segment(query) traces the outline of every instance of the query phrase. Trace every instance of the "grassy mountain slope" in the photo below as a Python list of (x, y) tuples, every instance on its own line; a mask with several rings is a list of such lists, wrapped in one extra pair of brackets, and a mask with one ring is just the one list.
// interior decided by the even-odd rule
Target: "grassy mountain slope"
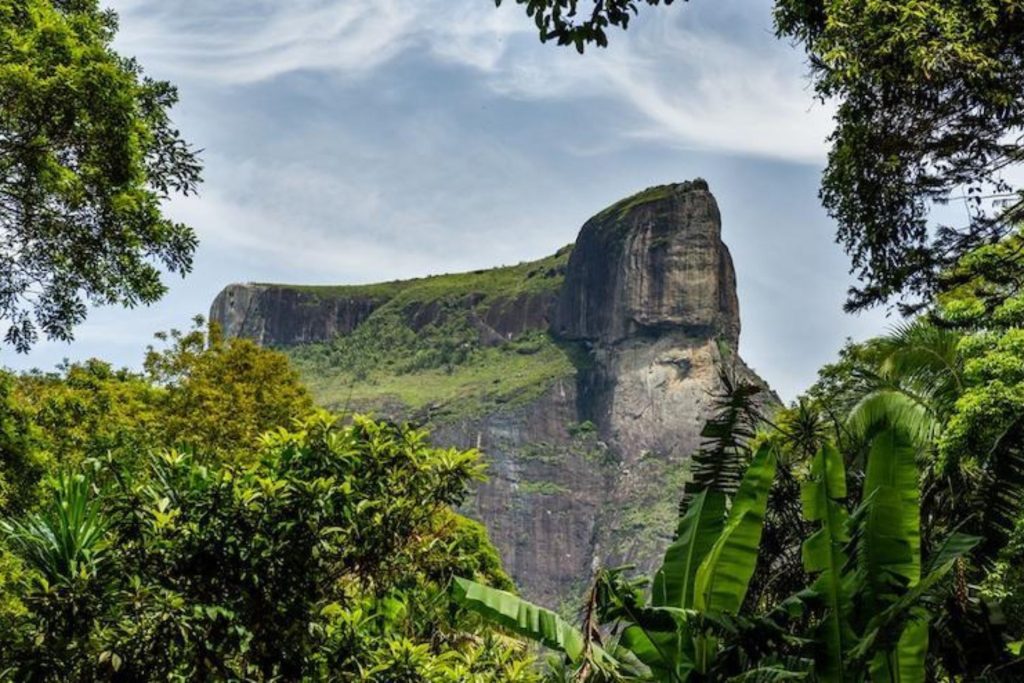
[(556, 379), (573, 375), (586, 358), (574, 345), (557, 342), (538, 324), (499, 339), (483, 321), (502, 317), (502, 308), (511, 308), (524, 298), (555, 297), (562, 284), (570, 250), (567, 246), (548, 258), (507, 267), (376, 284), (336, 287), (303, 286), (302, 291), (326, 297), (368, 297), (384, 302), (351, 333), (327, 343), (299, 346), (287, 350), (320, 404), (336, 410), (355, 410), (428, 417), (433, 420), (487, 413), (500, 406), (529, 401), (543, 393)]

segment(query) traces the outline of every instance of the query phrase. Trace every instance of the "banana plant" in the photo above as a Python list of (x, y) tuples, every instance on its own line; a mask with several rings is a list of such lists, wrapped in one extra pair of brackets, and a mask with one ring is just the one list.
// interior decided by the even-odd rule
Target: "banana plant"
[(814, 676), (823, 683), (924, 683), (930, 613), (921, 604), (926, 592), (948, 574), (957, 558), (969, 551), (979, 539), (962, 534), (951, 534), (932, 555), (928, 564), (922, 571), (919, 488), (914, 435), (892, 426), (880, 430), (871, 440), (861, 504), (851, 515), (844, 506), (847, 493), (845, 470), (841, 455), (832, 444), (824, 444), (813, 459), (810, 475), (801, 492), (805, 518), (820, 526), (803, 544), (804, 567), (815, 579), (798, 598), (818, 611), (812, 642), (818, 655)]
[(739, 613), (755, 568), (768, 496), (775, 473), (777, 455), (767, 443), (755, 453), (732, 499), (720, 490), (706, 489), (693, 495), (680, 520), (677, 533), (654, 580), (651, 603), (646, 606), (635, 592), (624, 599), (620, 593), (605, 610), (605, 618), (613, 618), (624, 626), (614, 647), (604, 650), (553, 613), (510, 594), (464, 579), (455, 580), (453, 596), (457, 603), (508, 629), (563, 653), (582, 670), (595, 664), (608, 670), (633, 671), (638, 662), (646, 669), (644, 679), (669, 683), (685, 683), (712, 670), (721, 643), (714, 632), (723, 621)]

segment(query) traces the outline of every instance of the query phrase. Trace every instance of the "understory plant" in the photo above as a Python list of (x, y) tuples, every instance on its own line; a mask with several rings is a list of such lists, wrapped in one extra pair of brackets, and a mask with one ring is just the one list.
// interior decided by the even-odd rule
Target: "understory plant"
[(0, 680), (78, 681), (309, 680), (453, 683), (467, 681), (534, 681), (539, 677), (525, 648), (452, 605), (446, 590), (454, 574), (468, 574), (495, 587), (512, 588), (481, 526), (452, 512), (481, 470), (477, 452), (430, 447), (424, 431), (356, 416), (346, 423), (322, 412), (288, 429), (266, 434), (249, 464), (216, 464), (187, 451), (166, 451), (153, 456), (145, 473), (121, 471), (116, 461), (88, 461), (86, 468), (54, 479), (50, 502), (29, 514), (8, 516), (0, 524), (0, 535), (18, 567), (0, 561), (0, 578), (13, 577), (0, 587), (0, 604), (19, 606), (0, 613), (8, 630), (0, 636)]

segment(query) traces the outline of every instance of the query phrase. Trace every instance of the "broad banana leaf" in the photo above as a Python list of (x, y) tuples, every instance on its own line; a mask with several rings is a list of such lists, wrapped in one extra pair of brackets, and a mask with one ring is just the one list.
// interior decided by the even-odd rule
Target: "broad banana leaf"
[(687, 675), (694, 667), (692, 657), (686, 650), (692, 650), (691, 643), (683, 641), (684, 634), (680, 629), (670, 630), (648, 630), (637, 624), (632, 624), (624, 629), (618, 643), (620, 647), (627, 649), (650, 670), (651, 680), (668, 683), (683, 683)]
[(925, 445), (932, 443), (938, 431), (939, 424), (924, 402), (920, 399), (894, 389), (879, 389), (867, 395), (858, 402), (851, 411), (846, 423), (848, 431), (856, 437), (867, 440), (888, 428), (897, 428), (916, 444)]
[(919, 479), (916, 461), (917, 449), (908, 436), (898, 429), (889, 428), (882, 431), (872, 440), (864, 483), (864, 499), (869, 500), (864, 539), (864, 558), (869, 576), (877, 580), (884, 580), (888, 577), (900, 577), (908, 587), (919, 582), (921, 570)]
[[(917, 450), (911, 437), (899, 428), (889, 427), (875, 435), (871, 442), (864, 485), (864, 497), (867, 506), (859, 559), (866, 584), (861, 592), (866, 613), (878, 615), (898, 601), (899, 597), (918, 584), (921, 576), (919, 479), (916, 463)], [(927, 618), (918, 618), (907, 623), (894, 644), (880, 643), (870, 666), (875, 681), (898, 681), (902, 683), (923, 683), (928, 639)], [(872, 639), (876, 632), (864, 634)]]
[(666, 551), (664, 560), (654, 579), (652, 591), (652, 605), (687, 609), (693, 607), (694, 584), (698, 568), (723, 530), (725, 521), (726, 495), (718, 491), (702, 490), (694, 496), (679, 522), (674, 541)]
[[(575, 664), (581, 664), (586, 654), (586, 642), (582, 633), (567, 623), (556, 613), (526, 601), (513, 594), (463, 578), (455, 577), (452, 589), (453, 598), (458, 604), (479, 614), (489, 621), (565, 654)], [(591, 644), (591, 652), (596, 660), (611, 663), (611, 657), (595, 644)]]
[(723, 531), (698, 568), (695, 585), (694, 608), (698, 611), (709, 611), (735, 614), (739, 612), (756, 565), (769, 492), (775, 475), (776, 456), (770, 444), (764, 444), (758, 449), (746, 471), (734, 499)]
[(860, 649), (864, 651), (871, 649), (878, 634), (890, 631), (901, 622), (907, 623), (899, 643), (900, 681), (923, 681), (924, 672), (919, 668), (923, 660), (920, 655), (920, 648), (927, 648), (927, 627), (930, 615), (920, 607), (920, 600), (929, 590), (949, 573), (957, 559), (967, 554), (981, 539), (961, 533), (955, 533), (950, 535), (932, 555), (925, 574), (919, 582), (904, 594), (892, 605), (869, 622)]
[(820, 522), (820, 528), (805, 541), (802, 548), (805, 568), (809, 574), (817, 575), (812, 587), (813, 592), (825, 605), (826, 613), (818, 628), (818, 634), (824, 645), (818, 658), (818, 678), (823, 683), (841, 683), (846, 679), (845, 654), (855, 637), (848, 618), (852, 606), (850, 582), (843, 574), (843, 568), (848, 560), (844, 549), (850, 538), (846, 527), (848, 515), (841, 502), (847, 495), (844, 463), (839, 451), (830, 443), (826, 443), (817, 453), (812, 463), (811, 473), (801, 492), (804, 515), (809, 522)]

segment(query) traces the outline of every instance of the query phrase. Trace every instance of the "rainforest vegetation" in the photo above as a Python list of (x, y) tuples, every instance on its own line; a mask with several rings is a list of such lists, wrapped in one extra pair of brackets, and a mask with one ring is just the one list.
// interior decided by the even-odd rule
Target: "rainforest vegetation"
[[(580, 610), (571, 619), (520, 598), (483, 526), (456, 512), (485, 472), (479, 452), (438, 447), (416, 426), (318, 409), (293, 364), (365, 379), (392, 362), (408, 374), (474, 372), (458, 381), (494, 381), (489, 369), (508, 360), (464, 345), (466, 329), (439, 329), (427, 338), (403, 339), (383, 308), (372, 340), (355, 336), (288, 356), (242, 339), (224, 339), (218, 327), (198, 318), (191, 329), (158, 335), (140, 370), (118, 369), (100, 360), (65, 364), (52, 372), (0, 373), (0, 681), (591, 681), (818, 681), (827, 682), (1024, 681), (1024, 248), (1019, 197), (995, 214), (979, 201), (989, 191), (1014, 194), (1002, 172), (1020, 163), (1024, 106), (1024, 4), (1019, 0), (776, 0), (777, 33), (806, 48), (817, 93), (839, 105), (820, 197), (836, 222), (856, 278), (847, 307), (891, 304), (909, 316), (886, 336), (847, 345), (800, 398), (787, 407), (767, 409), (758, 389), (726, 373), (680, 500), (677, 530), (657, 572), (646, 578), (629, 567), (599, 568), (581, 579)], [(197, 190), (201, 163), (168, 118), (177, 92), (111, 48), (117, 17), (93, 0), (0, 0), (0, 313), (9, 349), (25, 352), (41, 337), (69, 340), (91, 303), (131, 305), (156, 301), (166, 290), (161, 273), (188, 273), (197, 244), (193, 231), (163, 215), (165, 199)], [(600, 0), (577, 9), (577, 0), (519, 0), (544, 38), (580, 49), (607, 44), (609, 29), (670, 0)], [(933, 226), (928, 210), (958, 188), (977, 202), (967, 225)], [(487, 300), (513, 273), (492, 272), (459, 282)], [(569, 357), (546, 338), (534, 341), (550, 367), (567, 372)], [(414, 297), (440, 282), (426, 279), (380, 295)]]

